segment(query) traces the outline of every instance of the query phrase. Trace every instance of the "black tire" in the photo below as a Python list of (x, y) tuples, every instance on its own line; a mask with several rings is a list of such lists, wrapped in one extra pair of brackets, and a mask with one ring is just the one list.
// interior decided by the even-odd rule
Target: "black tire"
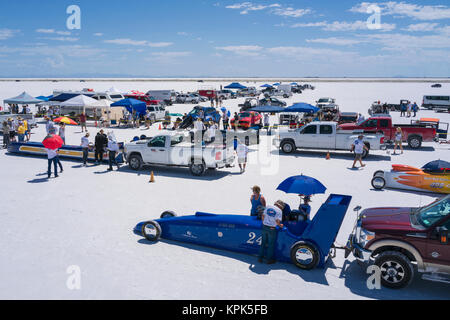
[(150, 221), (145, 223), (142, 227), (142, 235), (149, 241), (156, 242), (160, 240), (161, 234), (162, 231), (160, 225), (155, 221)]
[(205, 173), (206, 169), (206, 166), (204, 162), (203, 161), (200, 163), (196, 163), (196, 161), (192, 161), (189, 167), (191, 174), (195, 176), (201, 176)]
[(167, 218), (171, 218), (176, 217), (176, 216), (175, 212), (171, 211), (165, 211), (161, 214), (160, 218), (162, 219)]
[(129, 157), (128, 162), (130, 168), (135, 171), (139, 171), (142, 167), (143, 163), (142, 157), (140, 155), (134, 154)]
[(385, 287), (395, 289), (399, 289), (408, 286), (411, 282), (414, 276), (414, 269), (409, 258), (400, 252), (394, 251), (385, 251), (378, 255), (375, 260), (375, 264), (381, 269), (381, 284)]
[(384, 171), (380, 170), (376, 171), (373, 175), (373, 177), (380, 176), (384, 176)]
[(381, 190), (385, 188), (386, 184), (386, 179), (385, 181), (384, 177), (378, 176), (374, 176), (371, 182), (372, 187), (377, 190)]
[(408, 139), (408, 145), (413, 149), (417, 149), (421, 147), (422, 143), (422, 138), (419, 136), (410, 136)]
[(306, 270), (311, 270), (315, 268), (319, 262), (320, 259), (318, 251), (314, 245), (304, 242), (297, 242), (292, 246), (290, 254), (291, 259), (292, 263), (301, 269)]
[(289, 154), (292, 153), (296, 150), (296, 147), (293, 141), (288, 140), (286, 141), (282, 141), (281, 146), (280, 144), (280, 149), (281, 149), (283, 153)]

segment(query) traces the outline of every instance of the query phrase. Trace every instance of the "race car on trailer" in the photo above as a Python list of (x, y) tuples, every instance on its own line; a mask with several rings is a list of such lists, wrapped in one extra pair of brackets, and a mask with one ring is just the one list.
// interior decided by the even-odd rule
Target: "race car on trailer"
[[(172, 211), (166, 211), (161, 215), (160, 219), (156, 220), (141, 222), (134, 227), (134, 232), (150, 241), (155, 242), (161, 239), (171, 240), (253, 255), (257, 255), (262, 241), (261, 235), (262, 221), (255, 216), (243, 215), (221, 215), (198, 212), (194, 215), (178, 217)], [(334, 243), (351, 200), (352, 196), (332, 194), (317, 212), (312, 220), (307, 219), (298, 212), (292, 211), (289, 221), (283, 221), (284, 227), (278, 231), (275, 247), (274, 258), (279, 261), (292, 263), (302, 269), (309, 270), (318, 267), (324, 267), (329, 256), (333, 257)]]

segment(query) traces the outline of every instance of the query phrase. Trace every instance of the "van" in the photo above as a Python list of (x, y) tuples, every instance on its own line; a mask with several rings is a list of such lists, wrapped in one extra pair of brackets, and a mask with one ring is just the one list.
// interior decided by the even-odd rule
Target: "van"
[(176, 100), (176, 95), (175, 91), (171, 90), (148, 90), (147, 95), (152, 97), (156, 100), (158, 100), (162, 101), (167, 105), (172, 105)]
[(440, 108), (448, 108), (450, 111), (450, 96), (444, 96), (428, 95), (423, 97), (423, 100), (422, 107), (427, 109)]

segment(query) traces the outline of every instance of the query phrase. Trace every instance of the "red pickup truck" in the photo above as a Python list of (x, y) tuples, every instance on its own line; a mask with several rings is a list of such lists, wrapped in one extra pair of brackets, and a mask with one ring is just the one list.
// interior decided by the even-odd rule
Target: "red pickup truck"
[(394, 141), (396, 130), (399, 126), (402, 130), (403, 136), (403, 142), (407, 142), (410, 147), (414, 149), (420, 148), (422, 146), (422, 142), (427, 142), (436, 141), (437, 137), (436, 127), (431, 125), (423, 124), (418, 125), (408, 124), (392, 124), (392, 118), (388, 116), (380, 116), (376, 117), (372, 117), (359, 123), (348, 123), (339, 125), (339, 129), (344, 130), (362, 130), (367, 133), (382, 132), (385, 134), (385, 141), (390, 142)]

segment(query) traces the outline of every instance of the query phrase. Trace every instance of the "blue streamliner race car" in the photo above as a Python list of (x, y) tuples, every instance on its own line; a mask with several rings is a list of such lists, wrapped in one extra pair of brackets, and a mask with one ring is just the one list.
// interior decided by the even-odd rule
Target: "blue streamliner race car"
[[(173, 212), (165, 211), (158, 220), (142, 222), (136, 225), (134, 232), (143, 236), (150, 241), (157, 241), (161, 239), (173, 240), (254, 255), (258, 254), (261, 243), (261, 237), (262, 221), (254, 216), (230, 215), (219, 215), (199, 212), (190, 216), (176, 217)], [(351, 200), (352, 196), (332, 194), (318, 211), (312, 220), (298, 219), (284, 222), (284, 228), (278, 230), (275, 248), (275, 260), (294, 263), (299, 268), (308, 270), (317, 267), (324, 267), (344, 218)]]

